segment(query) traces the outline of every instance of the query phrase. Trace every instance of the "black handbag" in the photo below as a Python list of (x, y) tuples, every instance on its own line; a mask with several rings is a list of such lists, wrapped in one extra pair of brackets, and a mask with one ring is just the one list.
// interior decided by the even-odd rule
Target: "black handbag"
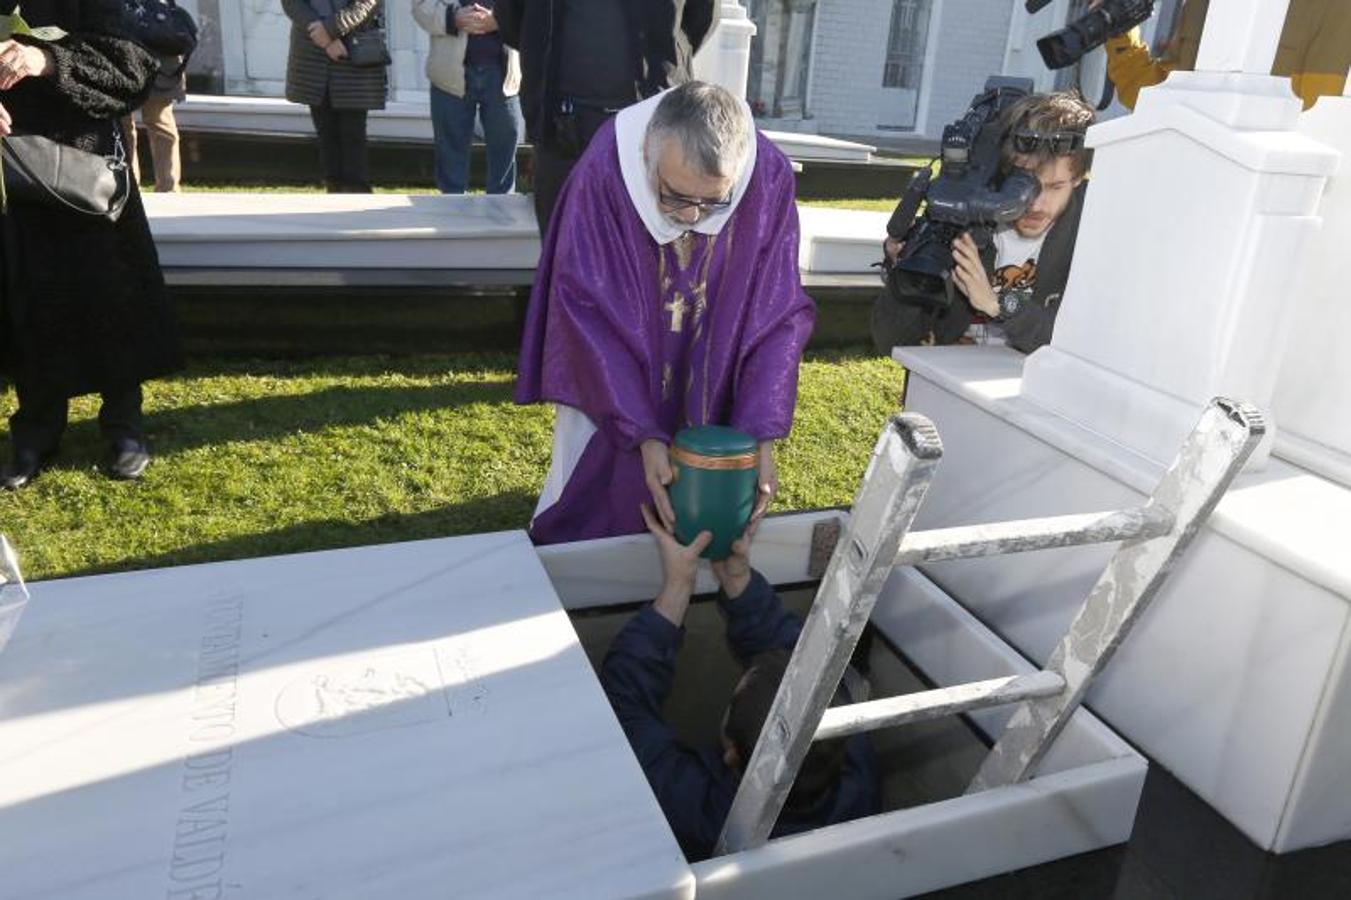
[(183, 66), (198, 44), (198, 31), (196, 23), (188, 12), (177, 6), (174, 0), (123, 0), (122, 17), (122, 29), (126, 36), (159, 55), (184, 57)]
[(347, 61), (350, 65), (360, 68), (376, 68), (390, 65), (392, 59), (388, 49), (385, 31), (381, 26), (356, 30), (342, 38), (348, 54)]
[[(379, 7), (361, 27), (340, 38), (347, 52), (346, 64), (359, 68), (376, 68), (390, 65), (392, 61), (383, 24), (383, 12)], [(346, 0), (310, 0), (310, 6), (322, 19), (333, 17), (338, 9), (347, 5)]]
[(107, 156), (80, 150), (39, 135), (11, 134), (0, 141), (0, 156), (3, 160), (4, 185), (7, 199), (38, 203), (85, 215), (103, 217), (115, 223), (120, 216), (131, 191), (130, 173), (120, 135), (114, 126), (114, 154)]

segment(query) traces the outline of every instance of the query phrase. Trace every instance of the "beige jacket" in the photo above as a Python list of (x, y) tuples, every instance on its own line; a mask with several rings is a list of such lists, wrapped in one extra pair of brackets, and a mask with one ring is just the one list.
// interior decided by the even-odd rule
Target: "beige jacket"
[[(468, 44), (468, 35), (462, 33), (448, 34), (446, 28), (447, 9), (458, 9), (462, 4), (457, 0), (412, 0), (412, 10), (415, 20), (430, 36), (430, 45), (426, 65), (426, 75), (434, 87), (458, 97), (463, 97), (465, 92), (464, 62)], [(504, 96), (515, 96), (519, 92), (521, 73), (518, 52), (510, 47), (504, 47), (506, 67), (503, 88)]]

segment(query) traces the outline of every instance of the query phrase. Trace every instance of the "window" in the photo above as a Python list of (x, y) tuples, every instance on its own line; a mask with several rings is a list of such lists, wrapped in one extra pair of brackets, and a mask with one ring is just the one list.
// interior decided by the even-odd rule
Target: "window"
[(931, 0), (895, 0), (888, 39), (882, 86), (886, 88), (898, 88), (918, 91), (921, 84), (929, 24)]

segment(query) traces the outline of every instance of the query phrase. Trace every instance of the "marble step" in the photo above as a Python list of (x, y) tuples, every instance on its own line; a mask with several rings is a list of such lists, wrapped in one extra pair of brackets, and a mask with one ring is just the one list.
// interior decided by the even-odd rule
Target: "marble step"
[[(517, 194), (497, 196), (418, 194), (331, 195), (307, 193), (188, 193), (144, 195), (144, 200), (162, 263), (166, 268), (333, 269), (451, 269), (533, 271), (538, 260), (540, 243), (530, 196)], [(800, 264), (804, 275), (872, 275), (872, 264), (880, 258), (887, 213), (800, 206)]]

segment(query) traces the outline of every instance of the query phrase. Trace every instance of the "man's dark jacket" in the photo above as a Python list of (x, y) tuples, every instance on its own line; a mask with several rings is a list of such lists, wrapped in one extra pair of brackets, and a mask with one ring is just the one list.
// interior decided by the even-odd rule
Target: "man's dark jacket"
[[(632, 68), (634, 89), (632, 97), (598, 98), (619, 107), (650, 97), (673, 85), (690, 80), (692, 58), (715, 23), (716, 0), (622, 0), (633, 50)], [(530, 139), (536, 142), (551, 137), (547, 105), (560, 99), (550, 93), (560, 66), (585, 66), (587, 61), (556, 59), (566, 0), (499, 0), (493, 8), (503, 42), (521, 52), (522, 76), (520, 99)]]
[[(719, 749), (696, 750), (681, 742), (662, 714), (674, 680), (676, 655), (685, 632), (649, 606), (637, 613), (616, 636), (601, 668), (601, 682), (673, 832), (690, 861), (711, 856), (738, 787), (739, 775), (727, 766)], [(777, 837), (877, 813), (880, 805), (879, 764), (867, 735), (859, 734), (847, 739), (845, 762), (835, 789), (812, 810), (797, 813), (785, 808), (772, 834)], [(753, 572), (748, 588), (734, 601), (722, 595), (718, 602), (726, 617), (728, 643), (738, 660), (745, 666), (758, 654), (776, 648), (792, 649), (802, 629), (801, 619), (783, 609), (777, 594), (758, 572)], [(848, 689), (842, 685), (841, 692), (848, 700)]]

